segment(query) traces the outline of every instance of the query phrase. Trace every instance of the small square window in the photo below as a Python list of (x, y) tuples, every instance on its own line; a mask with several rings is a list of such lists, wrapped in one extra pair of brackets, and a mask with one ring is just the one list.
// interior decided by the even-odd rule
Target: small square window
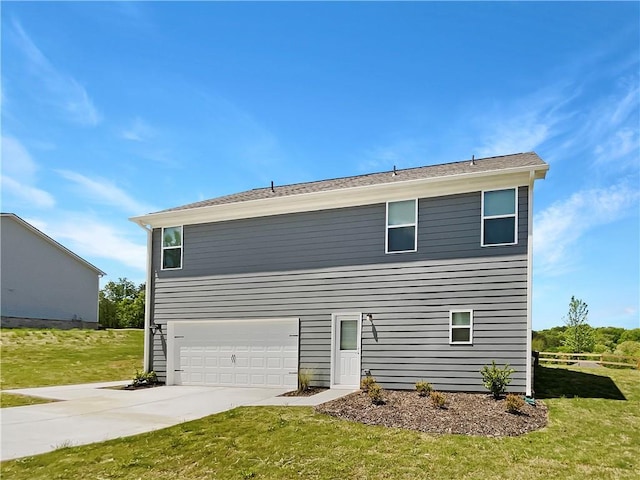
[(413, 252), (417, 250), (417, 200), (406, 200), (408, 201), (387, 202), (386, 245), (386, 253)]
[(473, 310), (452, 310), (450, 313), (450, 320), (449, 324), (450, 334), (450, 344), (472, 344), (473, 316)]
[(342, 320), (340, 323), (340, 350), (357, 350), (357, 334), (358, 322), (355, 320)]
[(178, 269), (182, 269), (182, 255), (183, 251), (182, 247), (183, 241), (183, 226), (177, 226), (175, 227), (166, 227), (162, 229), (162, 270)]

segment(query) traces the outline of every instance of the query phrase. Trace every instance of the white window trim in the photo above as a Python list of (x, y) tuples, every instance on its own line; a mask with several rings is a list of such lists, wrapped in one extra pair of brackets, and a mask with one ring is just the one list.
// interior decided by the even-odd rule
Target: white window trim
[[(450, 345), (469, 345), (473, 344), (473, 335), (474, 317), (474, 313), (472, 309), (455, 309), (449, 311), (449, 341)], [(470, 317), (470, 321), (469, 326), (454, 326), (452, 322), (454, 312), (455, 313), (469, 313)], [(452, 333), (454, 328), (458, 329), (467, 328), (470, 330), (469, 341), (453, 341), (453, 337)]]
[[(417, 198), (409, 198), (409, 199), (389, 201), (386, 202), (385, 229), (385, 254), (394, 254), (416, 252), (418, 245), (418, 214), (419, 202)], [(397, 225), (389, 226), (389, 204), (392, 203), (404, 202), (405, 201), (415, 201), (415, 216), (414, 223), (403, 224)], [(389, 251), (389, 247), (388, 243), (389, 237), (389, 228), (393, 229), (403, 227), (410, 227), (415, 226), (414, 233), (414, 249), (397, 251)]]
[[(490, 247), (501, 246), (518, 245), (518, 212), (519, 208), (518, 193), (518, 187), (513, 187), (489, 190), (483, 190), (481, 193), (481, 247)], [(495, 244), (485, 244), (484, 240), (485, 220), (491, 219), (508, 218), (513, 218), (515, 219), (514, 224), (514, 242)], [(507, 190), (513, 190), (515, 191), (515, 207), (514, 214), (499, 215), (485, 216), (484, 213), (485, 193), (488, 193)]]
[[(161, 253), (160, 262), (161, 270), (181, 270), (183, 267), (184, 238), (184, 230), (183, 225), (173, 225), (175, 226), (162, 227), (161, 238), (160, 240), (161, 244)], [(180, 247), (180, 267), (164, 268), (164, 254), (165, 250), (172, 249), (176, 249)], [(165, 229), (170, 229), (177, 228), (180, 227), (180, 232), (181, 244), (179, 247), (175, 246), (167, 247), (164, 246), (164, 235)]]

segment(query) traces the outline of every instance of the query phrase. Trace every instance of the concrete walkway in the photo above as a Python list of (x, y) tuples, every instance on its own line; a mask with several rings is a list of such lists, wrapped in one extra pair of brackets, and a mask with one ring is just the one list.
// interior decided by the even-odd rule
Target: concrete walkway
[(0, 409), (1, 438), (0, 461), (48, 452), (63, 446), (82, 445), (156, 430), (228, 410), (240, 406), (313, 406), (349, 394), (354, 390), (327, 390), (310, 397), (279, 397), (289, 389), (174, 386), (167, 386), (129, 391), (104, 388), (123, 385), (127, 382), (109, 382), (103, 383), (22, 389), (3, 391), (58, 400), (52, 403)]

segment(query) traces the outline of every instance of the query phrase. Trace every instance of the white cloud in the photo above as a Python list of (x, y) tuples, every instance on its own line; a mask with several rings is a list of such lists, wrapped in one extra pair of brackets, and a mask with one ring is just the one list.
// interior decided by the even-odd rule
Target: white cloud
[(54, 221), (44, 221), (40, 219), (29, 219), (28, 221), (46, 234), (55, 239), (82, 257), (92, 257), (110, 259), (141, 271), (146, 271), (146, 243), (137, 243), (127, 238), (129, 235), (124, 230), (107, 224), (102, 220), (97, 220), (87, 215), (71, 213), (65, 213)]
[(539, 146), (562, 133), (567, 129), (567, 121), (573, 114), (569, 109), (574, 99), (579, 96), (579, 90), (575, 88), (571, 89), (564, 85), (558, 84), (529, 94), (513, 104), (505, 105), (499, 105), (476, 117), (475, 121), (479, 128), (480, 134), (484, 139), (475, 151), (481, 157), (509, 154), (536, 150)]
[(533, 151), (549, 137), (550, 126), (531, 118), (527, 119), (517, 119), (510, 123), (504, 124), (497, 126), (495, 131), (482, 147), (478, 151), (479, 157), (487, 157), (506, 154)]
[(608, 123), (618, 125), (624, 122), (637, 110), (640, 103), (640, 88), (636, 80), (635, 82), (631, 82), (623, 87), (625, 87), (621, 98), (618, 100), (614, 98), (613, 107), (610, 117), (604, 120)]
[(601, 140), (603, 141), (595, 147), (596, 162), (600, 164), (610, 163), (627, 157), (637, 165), (638, 153), (640, 150), (640, 132), (636, 129), (624, 127)]
[(584, 190), (575, 193), (567, 199), (555, 203), (534, 217), (534, 249), (536, 269), (542, 273), (555, 274), (564, 271), (571, 263), (571, 250), (582, 236), (594, 228), (613, 222), (630, 214), (637, 213), (640, 192), (623, 184), (619, 184), (608, 188)]
[(151, 138), (155, 135), (155, 130), (140, 118), (136, 118), (129, 127), (126, 128), (121, 131), (121, 136), (123, 139), (138, 142), (142, 142), (146, 141)]
[[(531, 93), (510, 104), (499, 103), (491, 108), (475, 107), (483, 113), (469, 115), (474, 121), (477, 133), (483, 140), (474, 151), (481, 157), (542, 149), (555, 159), (580, 157), (582, 162), (602, 173), (618, 172), (637, 165), (640, 142), (640, 134), (637, 127), (640, 104), (640, 87), (637, 73), (611, 79), (612, 89), (605, 94), (591, 98), (593, 87), (580, 68), (569, 78), (583, 78), (583, 83), (561, 82)], [(608, 164), (608, 168), (602, 172), (603, 164)]]
[(37, 166), (26, 148), (20, 141), (13, 137), (3, 135), (1, 139), (2, 163), (2, 172), (13, 177), (23, 179), (33, 179)]
[(53, 196), (47, 192), (35, 186), (38, 167), (26, 148), (19, 140), (13, 137), (3, 135), (1, 139), (2, 163), (2, 168), (1, 183), (3, 195), (8, 195), (28, 205), (43, 208), (52, 208), (55, 204), (55, 200)]
[(38, 188), (17, 181), (3, 174), (1, 178), (1, 183), (3, 194), (9, 194), (31, 206), (41, 208), (51, 208), (55, 206), (55, 200), (53, 196), (47, 192)]
[(114, 206), (132, 214), (138, 214), (147, 213), (156, 209), (154, 207), (138, 201), (108, 180), (99, 178), (93, 179), (75, 172), (60, 169), (57, 173), (67, 180), (75, 184), (86, 197), (97, 203)]
[(94, 105), (85, 88), (74, 78), (59, 71), (48, 59), (30, 38), (18, 22), (13, 22), (14, 29), (17, 34), (17, 44), (28, 60), (32, 72), (44, 86), (49, 101), (64, 111), (71, 120), (82, 125), (95, 126), (101, 121), (101, 116)]
[(636, 79), (636, 83), (624, 83), (621, 89), (594, 108), (589, 122), (582, 130), (582, 134), (585, 138), (585, 142), (594, 153), (596, 166), (600, 168), (607, 165), (615, 170), (620, 170), (630, 166), (637, 170), (640, 147), (640, 133), (638, 129), (638, 122), (640, 106), (640, 89)]

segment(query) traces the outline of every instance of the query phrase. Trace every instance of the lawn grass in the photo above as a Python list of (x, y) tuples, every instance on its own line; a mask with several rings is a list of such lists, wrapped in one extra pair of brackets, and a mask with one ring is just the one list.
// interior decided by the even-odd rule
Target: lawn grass
[[(574, 369), (539, 367), (536, 386), (539, 396), (544, 396), (550, 412), (550, 423), (548, 428), (519, 437), (505, 438), (470, 437), (454, 435), (432, 435), (349, 422), (317, 414), (307, 407), (243, 407), (159, 431), (82, 447), (67, 447), (50, 453), (2, 463), (2, 474), (11, 479), (65, 479), (88, 478), (121, 479), (135, 478), (146, 479), (277, 479), (281, 478), (330, 479), (412, 479), (420, 478), (509, 479), (637, 479), (640, 468), (640, 372), (636, 370)], [(595, 382), (601, 387), (588, 398), (572, 396), (569, 387), (559, 388), (572, 373), (578, 374), (573, 386), (583, 392), (590, 392), (589, 384)], [(605, 383), (611, 391), (619, 391), (624, 399), (602, 398), (601, 388)]]
[[(0, 334), (0, 342), (2, 353), (0, 360), (0, 389), (7, 389), (132, 379), (137, 369), (142, 369), (143, 343), (143, 330), (76, 330), (34, 329), (1, 329)], [(4, 393), (1, 402), (3, 407), (30, 404), (21, 402), (32, 402), (28, 397), (11, 395)]]
[(18, 406), (32, 405), (45, 403), (49, 403), (56, 400), (53, 400), (25, 395), (8, 393), (0, 391), (0, 408), (4, 408)]

